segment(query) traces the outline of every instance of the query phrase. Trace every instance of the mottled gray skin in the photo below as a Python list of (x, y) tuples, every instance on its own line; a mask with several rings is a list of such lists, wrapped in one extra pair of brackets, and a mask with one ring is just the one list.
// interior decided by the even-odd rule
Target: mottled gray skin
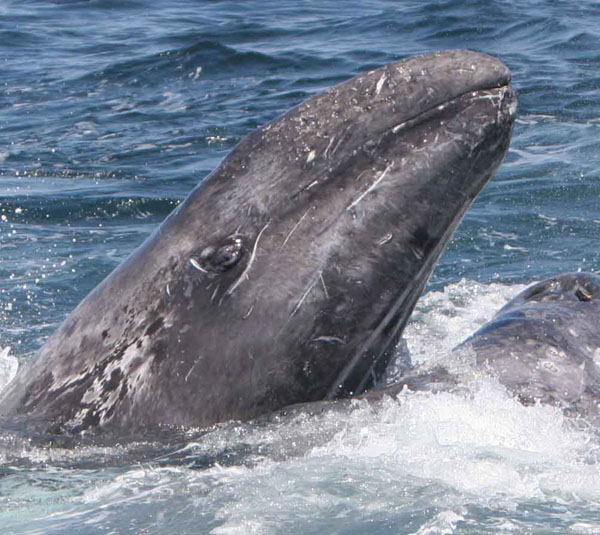
[(503, 307), (492, 320), (461, 345), (458, 350), (474, 351), (477, 368), (487, 370), (493, 375), (525, 404), (540, 402), (562, 407), (569, 413), (593, 417), (597, 415), (600, 393), (600, 277), (587, 273), (571, 273), (557, 276), (529, 287)]
[(361, 393), (385, 364), (434, 266), (465, 211), (501, 163), (507, 149), (516, 110), (516, 98), (506, 66), (488, 55), (465, 51), (452, 51), (408, 59), (358, 76), (315, 97), (247, 136), (209, 177), (200, 184), (143, 245), (86, 297), (44, 346), (35, 361), (22, 369), (0, 399), (0, 416), (48, 422), (51, 432), (114, 429), (143, 430), (155, 425), (204, 426), (230, 419), (247, 419), (287, 405)]

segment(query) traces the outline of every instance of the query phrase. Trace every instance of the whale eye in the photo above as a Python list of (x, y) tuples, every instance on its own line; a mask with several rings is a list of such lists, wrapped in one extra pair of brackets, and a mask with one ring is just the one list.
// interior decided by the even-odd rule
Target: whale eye
[(231, 268), (237, 264), (241, 258), (243, 251), (241, 238), (233, 238), (230, 243), (226, 243), (214, 251), (210, 256), (210, 260), (214, 268), (220, 271), (225, 271)]
[(204, 272), (222, 273), (234, 267), (240, 260), (243, 256), (244, 252), (243, 243), (240, 237), (235, 236), (229, 238), (222, 244), (218, 246), (209, 246), (202, 250), (199, 256), (191, 258), (190, 262), (194, 268)]

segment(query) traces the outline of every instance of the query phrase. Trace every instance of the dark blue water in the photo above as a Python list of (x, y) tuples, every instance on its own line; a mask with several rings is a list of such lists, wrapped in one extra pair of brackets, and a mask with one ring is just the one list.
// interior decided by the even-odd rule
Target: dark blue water
[[(599, 2), (485, 1), (398, 2), (266, 1), (4, 1), (0, 5), (0, 344), (22, 359), (29, 357), (71, 309), (140, 243), (245, 134), (310, 96), (357, 73), (408, 56), (441, 49), (469, 48), (497, 55), (511, 67), (520, 99), (519, 117), (506, 163), (469, 212), (431, 280), (430, 290), (452, 289), (499, 299), (517, 285), (564, 271), (600, 269), (600, 6)], [(277, 533), (284, 527), (298, 533), (409, 533), (592, 532), (600, 515), (594, 501), (600, 494), (600, 484), (594, 479), (577, 491), (548, 481), (580, 480), (579, 457), (565, 459), (560, 449), (558, 456), (545, 458), (549, 472), (540, 471), (540, 493), (525, 491), (511, 479), (506, 508), (492, 483), (472, 492), (487, 497), (486, 504), (466, 498), (439, 510), (438, 494), (468, 495), (471, 487), (423, 470), (402, 475), (427, 481), (390, 492), (388, 479), (376, 471), (357, 482), (360, 493), (344, 486), (343, 463), (321, 462), (318, 451), (297, 470), (294, 463), (268, 465), (227, 487), (231, 475), (205, 474), (199, 483), (186, 472), (173, 483), (166, 474), (125, 472), (114, 501), (106, 487), (95, 498), (87, 476), (77, 471), (55, 474), (51, 456), (41, 460), (51, 485), (36, 470), (17, 475), (0, 472), (0, 525), (3, 507), (12, 533), (49, 531), (163, 533)], [(304, 475), (298, 498), (277, 512), (277, 488)], [(311, 490), (341, 499), (310, 505)], [(381, 514), (370, 513), (379, 493), (386, 496)], [(467, 464), (481, 454), (479, 442), (462, 459)], [(525, 415), (514, 427), (526, 434), (532, 426)], [(267, 502), (249, 492), (254, 477)], [(49, 521), (48, 514), (75, 510), (77, 514)], [(316, 483), (314, 479), (329, 465), (338, 470)], [(519, 460), (507, 464), (526, 480)], [(489, 406), (500, 410), (507, 399), (492, 399)], [(175, 497), (167, 506), (161, 501), (163, 489)], [(104, 511), (91, 524), (86, 511)], [(541, 411), (533, 420), (560, 418)], [(446, 335), (449, 345), (459, 333), (451, 328)], [(253, 522), (256, 509), (270, 513)], [(483, 477), (479, 466), (467, 480)], [(430, 324), (444, 319), (433, 312)], [(135, 502), (136, 491), (149, 498)], [(354, 457), (370, 451), (357, 447)], [(567, 445), (580, 439), (567, 435)], [(206, 509), (200, 518), (194, 506)]]

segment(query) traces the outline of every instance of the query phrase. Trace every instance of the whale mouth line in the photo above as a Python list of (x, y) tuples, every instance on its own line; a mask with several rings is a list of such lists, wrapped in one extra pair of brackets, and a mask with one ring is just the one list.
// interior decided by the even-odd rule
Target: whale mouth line
[[(501, 122), (503, 113), (506, 115), (506, 119), (510, 120), (516, 116), (517, 105), (515, 97), (516, 93), (509, 82), (502, 85), (466, 91), (435, 105), (431, 106), (425, 110), (391, 127), (387, 127), (379, 132), (376, 137), (381, 137), (393, 134), (401, 134), (403, 130), (413, 128), (426, 121), (454, 105), (460, 106), (462, 100), (465, 106), (477, 100), (483, 99), (492, 101), (498, 100), (496, 122)], [(362, 200), (377, 187), (394, 167), (395, 162), (391, 161), (379, 173), (373, 182), (346, 206), (345, 211), (353, 211)], [(504, 101), (508, 96), (508, 107), (504, 110)]]
[[(487, 87), (474, 88), (456, 95), (433, 105), (402, 121), (390, 128), (386, 128), (385, 132), (397, 133), (422, 121), (435, 112), (442, 111), (447, 107), (462, 100), (472, 100), (481, 99), (494, 100), (498, 99), (501, 105), (506, 96), (516, 94), (509, 81), (504, 84)], [(516, 104), (508, 110), (511, 116), (516, 114)]]

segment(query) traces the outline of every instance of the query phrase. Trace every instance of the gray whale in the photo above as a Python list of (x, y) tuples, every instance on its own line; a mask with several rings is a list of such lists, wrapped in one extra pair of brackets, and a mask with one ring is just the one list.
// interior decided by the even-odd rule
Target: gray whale
[(492, 320), (459, 346), (459, 350), (470, 351), (474, 357), (476, 366), (494, 376), (524, 404), (544, 403), (562, 407), (567, 414), (581, 416), (594, 420), (598, 417), (600, 398), (600, 330), (598, 320), (600, 316), (600, 277), (590, 273), (567, 273), (542, 281), (527, 288), (503, 307)]
[[(404, 389), (433, 392), (452, 391), (462, 388), (470, 376), (483, 374), (494, 377), (524, 405), (540, 403), (560, 407), (566, 415), (581, 418), (588, 424), (600, 425), (600, 332), (598, 328), (600, 315), (600, 276), (590, 273), (565, 273), (534, 284), (525, 289), (499, 310), (492, 319), (453, 350), (460, 363), (460, 371), (454, 370), (454, 365), (418, 366), (413, 367), (409, 364), (400, 378), (393, 383), (370, 391), (362, 397), (375, 401), (386, 395), (395, 396)], [(321, 412), (317, 407), (310, 407), (310, 412)]]
[(206, 426), (229, 419), (249, 419), (292, 404), (361, 394), (383, 369), (435, 265), (462, 216), (501, 163), (508, 147), (517, 104), (507, 66), (488, 55), (467, 51), (449, 51), (407, 59), (358, 76), (312, 98), (246, 137), (137, 250), (78, 305), (30, 363), (22, 368), (0, 398), (0, 417), (40, 422), (51, 433), (75, 433), (91, 430), (125, 430), (142, 433), (153, 426)]

